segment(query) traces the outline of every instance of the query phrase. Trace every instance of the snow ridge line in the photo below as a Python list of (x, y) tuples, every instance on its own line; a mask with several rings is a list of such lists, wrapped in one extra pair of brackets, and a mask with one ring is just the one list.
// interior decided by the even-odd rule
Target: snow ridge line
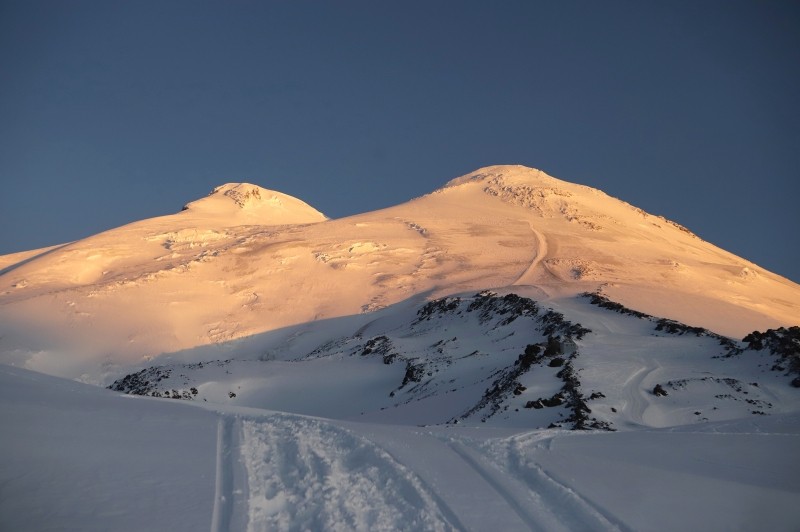
[(233, 473), (231, 465), (232, 455), (232, 439), (234, 420), (220, 414), (217, 425), (216, 469), (214, 499), (210, 532), (227, 532), (230, 526), (233, 504)]

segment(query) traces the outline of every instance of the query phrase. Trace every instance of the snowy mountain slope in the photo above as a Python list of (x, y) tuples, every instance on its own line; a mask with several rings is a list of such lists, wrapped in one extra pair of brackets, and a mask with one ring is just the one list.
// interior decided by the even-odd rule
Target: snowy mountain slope
[(230, 406), (116, 395), (105, 390), (0, 364), (0, 422), (6, 429), (0, 443), (0, 528), (11, 530), (157, 530), (188, 531), (325, 529), (330, 530), (624, 530), (794, 530), (800, 516), (800, 468), (791, 457), (800, 442), (800, 419), (794, 413), (669, 429), (614, 432), (581, 432), (456, 426), (426, 427), (348, 422)]
[[(522, 296), (484, 292), (434, 300), (413, 309), (403, 305), (374, 312), (367, 323), (335, 321), (315, 343), (304, 342), (304, 350), (288, 343), (271, 344), (270, 334), (243, 344), (234, 342), (219, 352), (229, 358), (192, 363), (176, 363), (147, 367), (115, 381), (110, 388), (126, 393), (260, 408), (349, 420), (420, 425), (464, 423), (533, 428), (560, 427), (610, 429), (675, 426), (800, 411), (800, 391), (790, 385), (800, 370), (800, 331), (795, 332), (793, 363), (766, 349), (759, 351), (706, 330), (645, 315), (637, 316), (596, 305), (612, 303), (598, 296), (572, 298), (561, 302), (560, 313)], [(657, 385), (665, 391), (663, 397), (653, 393)]]
[(565, 182), (525, 167), (501, 166), (482, 169), (455, 180), (431, 194), (391, 208), (331, 221), (301, 201), (250, 185), (225, 184), (204, 199), (189, 204), (184, 212), (131, 224), (10, 264), (0, 276), (0, 360), (54, 374), (100, 381), (107, 377), (97, 371), (98, 361), (107, 368), (145, 362), (166, 353), (225, 342), (312, 321), (359, 314), (408, 300), (513, 286), (532, 286), (554, 299), (600, 290), (611, 298), (649, 313), (705, 327), (738, 338), (751, 331), (795, 324), (800, 313), (800, 286), (702, 241), (679, 226), (589, 188)]

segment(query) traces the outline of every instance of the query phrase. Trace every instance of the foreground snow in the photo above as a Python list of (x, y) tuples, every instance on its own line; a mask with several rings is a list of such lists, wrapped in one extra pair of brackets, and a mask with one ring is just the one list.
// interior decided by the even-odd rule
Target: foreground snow
[(357, 423), (261, 410), (120, 395), (102, 389), (0, 365), (0, 422), (4, 428), (0, 444), (0, 523), (2, 530), (269, 530), (278, 529), (389, 530), (794, 530), (800, 519), (800, 463), (794, 457), (800, 445), (800, 414), (789, 414), (671, 428), (609, 433), (474, 427), (422, 427)]

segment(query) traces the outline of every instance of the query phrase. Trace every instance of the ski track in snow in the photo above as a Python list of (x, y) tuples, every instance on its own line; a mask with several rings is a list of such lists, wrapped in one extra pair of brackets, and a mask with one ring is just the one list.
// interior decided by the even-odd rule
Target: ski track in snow
[(529, 488), (533, 492), (537, 494), (547, 509), (552, 512), (555, 524), (546, 530), (602, 530), (627, 532), (628, 528), (621, 524), (613, 522), (611, 516), (604, 515), (602, 511), (571, 488), (559, 481), (541, 467), (531, 455), (532, 453), (526, 448), (524, 440), (518, 439), (512, 439), (507, 442), (507, 463), (508, 473), (521, 479)]
[[(509, 528), (505, 522), (502, 530), (534, 530), (550, 532), (582, 530), (627, 532), (629, 529), (588, 501), (578, 493), (549, 474), (535, 461), (535, 453), (549, 448), (553, 435), (549, 433), (545, 438), (539, 431), (497, 440), (491, 440), (477, 448), (466, 440), (448, 438), (443, 439), (452, 451), (457, 455), (490, 486), (520, 521), (518, 528)], [(497, 512), (491, 521), (497, 521)]]
[(232, 463), (234, 450), (234, 425), (237, 424), (234, 419), (226, 416), (219, 416), (217, 427), (216, 470), (214, 501), (212, 516), (211, 532), (224, 532), (229, 530), (233, 506), (233, 472)]
[(461, 443), (451, 441), (448, 446), (493, 489), (519, 518), (521, 522), (532, 530), (540, 530), (544, 532), (553, 528), (542, 525), (543, 517), (542, 513), (544, 509), (541, 504), (535, 505), (539, 518), (526, 508), (531, 506), (530, 502), (516, 493), (525, 493), (525, 490), (520, 490), (520, 486), (513, 486), (510, 477), (503, 478), (481, 462), (476, 456)]
[(213, 510), (210, 531), (215, 532), (228, 532), (232, 530), (241, 530), (246, 522), (246, 515), (249, 504), (249, 498), (246, 483), (247, 476), (241, 456), (243, 436), (242, 420), (238, 417), (220, 413), (217, 424), (216, 469)]

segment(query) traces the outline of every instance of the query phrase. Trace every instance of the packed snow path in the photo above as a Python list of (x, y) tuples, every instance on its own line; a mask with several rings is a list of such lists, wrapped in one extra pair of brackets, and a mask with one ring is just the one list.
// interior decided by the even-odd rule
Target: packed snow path
[[(212, 532), (225, 531), (232, 518), (242, 523), (242, 516), (231, 515), (231, 510), (246, 511), (247, 530), (485, 530), (495, 527), (505, 530), (572, 530), (588, 527), (595, 530), (620, 530), (573, 491), (549, 477), (535, 464), (527, 463), (520, 468), (521, 475), (511, 475), (462, 438), (448, 436), (436, 431), (406, 427), (350, 425), (362, 434), (357, 434), (339, 422), (286, 414), (274, 414), (242, 419), (223, 418), (219, 423), (217, 485)], [(239, 460), (246, 472), (246, 486), (235, 490), (231, 484), (231, 442), (240, 439)], [(247, 505), (236, 505), (236, 493), (247, 492)], [(237, 427), (241, 435), (231, 434), (231, 427)]]
[(515, 285), (536, 285), (536, 280), (540, 277), (539, 266), (548, 253), (548, 246), (546, 237), (542, 232), (535, 228), (532, 222), (528, 221), (531, 231), (536, 241), (536, 249), (535, 254), (527, 268), (519, 276), (512, 284)]
[(322, 420), (277, 414), (264, 419), (243, 421), (241, 458), (248, 472), (247, 486), (249, 494), (248, 530), (422, 530), (446, 530), (456, 516), (436, 503), (435, 497), (421, 482), (417, 476), (395, 460), (379, 446)]
[[(785, 465), (775, 458), (800, 443), (792, 418), (767, 422), (765, 427), (738, 422), (711, 425), (695, 432), (679, 430), (612, 433), (400, 426), (363, 424), (280, 413), (250, 413), (241, 415), (225, 414), (220, 422), (216, 498), (211, 532), (230, 530), (528, 530), (557, 531), (581, 530), (616, 531), (673, 529), (700, 523), (705, 530), (736, 530), (750, 519), (767, 519), (769, 529), (790, 531), (800, 497), (796, 461)], [(721, 473), (717, 449), (723, 434), (733, 456), (754, 461), (752, 467), (734, 467)], [(685, 490), (689, 476), (702, 490)], [(676, 512), (670, 500), (683, 510)]]

